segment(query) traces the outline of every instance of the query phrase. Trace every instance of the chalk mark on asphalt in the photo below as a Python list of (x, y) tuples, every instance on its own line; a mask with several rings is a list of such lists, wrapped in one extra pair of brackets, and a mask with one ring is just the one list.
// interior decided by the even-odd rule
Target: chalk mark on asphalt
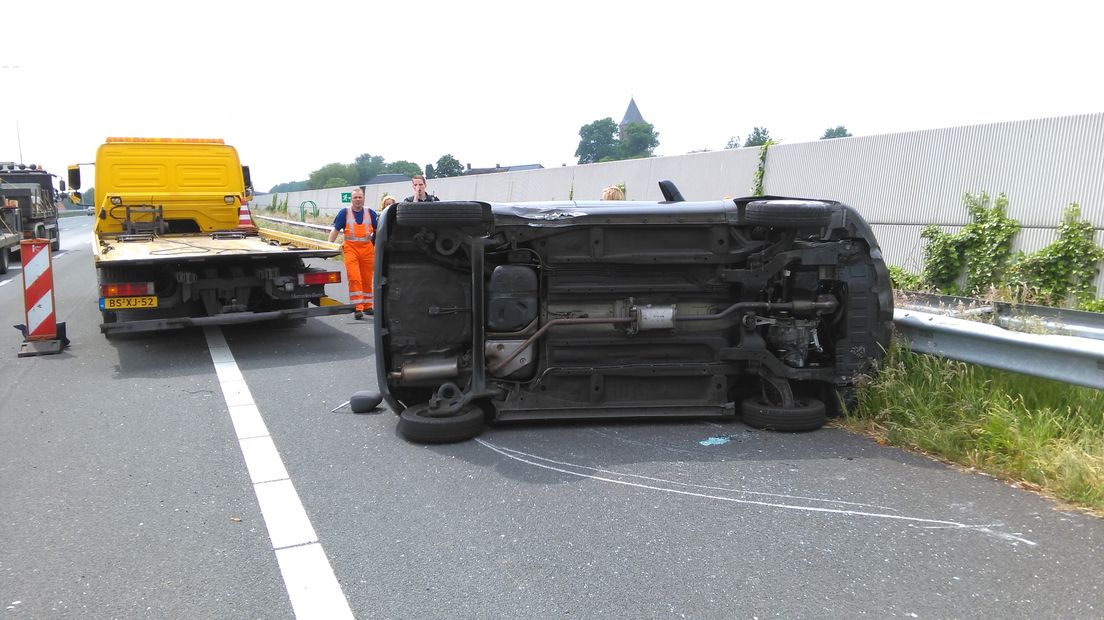
[[(682, 489), (670, 488), (610, 477), (633, 478), (669, 485), (724, 491), (745, 495), (759, 495), (844, 505), (863, 506), (878, 508), (882, 507), (835, 500), (771, 494), (720, 487), (709, 487), (590, 467), (546, 458), (493, 444), (485, 440), (476, 438), (478, 443), (510, 459), (537, 467), (587, 479), (649, 490), (719, 501), (796, 511), (902, 521), (912, 526), (928, 529), (935, 527), (950, 529), (969, 529), (1011, 542), (1034, 546), (1038, 544), (1012, 533), (999, 532), (991, 528), (1002, 524), (972, 525), (953, 521), (840, 508), (783, 503), (721, 496)], [(565, 468), (594, 471), (600, 475)]]

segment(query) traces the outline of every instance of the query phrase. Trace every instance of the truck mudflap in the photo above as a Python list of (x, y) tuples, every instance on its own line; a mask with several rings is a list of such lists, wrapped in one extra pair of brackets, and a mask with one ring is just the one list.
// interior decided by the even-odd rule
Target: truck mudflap
[(286, 319), (296, 319), (354, 313), (355, 304), (325, 304), (317, 307), (286, 309), (262, 312), (237, 312), (201, 317), (176, 317), (106, 323), (100, 325), (100, 331), (105, 334), (121, 334), (160, 331), (196, 327), (239, 324)]

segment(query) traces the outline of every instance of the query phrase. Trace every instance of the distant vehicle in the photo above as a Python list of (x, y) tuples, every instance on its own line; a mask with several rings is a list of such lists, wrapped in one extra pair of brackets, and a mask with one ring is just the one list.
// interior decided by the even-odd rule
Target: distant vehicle
[(93, 216), (95, 211), (94, 207), (90, 206), (85, 209), (85, 210), (86, 215)]
[(375, 348), (378, 383), (388, 404), (400, 415), (399, 430), (407, 439), (425, 442), (458, 441), (479, 434), (486, 421), (648, 417), (741, 417), (747, 425), (781, 431), (804, 431), (822, 427), (829, 411), (854, 400), (857, 378), (872, 371), (891, 339), (893, 305), (890, 278), (871, 228), (853, 208), (834, 201), (767, 197), (690, 202), (668, 181), (662, 181), (663, 201), (610, 201), (492, 204), (476, 202), (400, 203), (384, 212), (377, 239)]
[[(60, 229), (58, 225), (57, 194), (54, 185), (54, 175), (35, 165), (27, 165), (10, 162), (0, 162), (0, 274), (6, 273), (10, 260), (18, 261), (19, 242), (25, 239), (37, 238), (49, 240), (53, 252), (60, 251)], [(60, 186), (64, 192), (64, 180)]]

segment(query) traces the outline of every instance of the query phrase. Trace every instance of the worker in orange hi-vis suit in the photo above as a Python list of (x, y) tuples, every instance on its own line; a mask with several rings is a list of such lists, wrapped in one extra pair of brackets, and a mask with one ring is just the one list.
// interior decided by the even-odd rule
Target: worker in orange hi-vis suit
[(338, 212), (328, 238), (329, 242), (333, 243), (341, 231), (344, 235), (343, 250), (348, 282), (350, 303), (355, 304), (355, 319), (360, 320), (367, 314), (373, 314), (373, 276), (375, 257), (374, 241), (377, 223), (377, 214), (370, 209), (364, 209), (365, 199), (363, 189), (353, 189), (351, 196), (351, 206)]

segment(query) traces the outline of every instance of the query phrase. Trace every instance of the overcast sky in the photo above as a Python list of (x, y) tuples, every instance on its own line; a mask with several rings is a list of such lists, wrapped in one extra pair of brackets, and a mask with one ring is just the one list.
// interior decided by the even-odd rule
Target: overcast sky
[(575, 164), (579, 127), (607, 116), (619, 123), (631, 97), (659, 134), (658, 156), (722, 149), (731, 136), (745, 137), (758, 125), (783, 142), (815, 141), (828, 128), (843, 124), (854, 136), (1104, 111), (1100, 18), (1087, 2), (1020, 3), (959, 0), (952, 2), (738, 2), (734, 0), (497, 2), (250, 2), (237, 0), (162, 2), (36, 0), (4, 3), (0, 36), (0, 159), (41, 164), (63, 178), (66, 164), (93, 161), (96, 147), (108, 136), (220, 137), (237, 147), (260, 192), (279, 182), (305, 180), (312, 171), (330, 162), (350, 163), (361, 152), (424, 165), (447, 153), (475, 167), (539, 163), (547, 167)]

